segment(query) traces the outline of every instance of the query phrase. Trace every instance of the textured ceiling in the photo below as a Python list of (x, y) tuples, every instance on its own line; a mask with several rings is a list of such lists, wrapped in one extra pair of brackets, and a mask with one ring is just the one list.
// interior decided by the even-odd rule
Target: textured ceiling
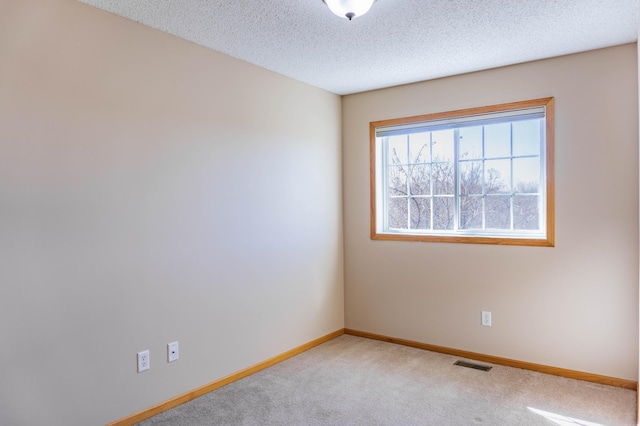
[(377, 0), (367, 14), (350, 21), (334, 16), (321, 0), (81, 0), (81, 1), (262, 67), (338, 94), (348, 94), (595, 49), (637, 41), (638, 32), (638, 0)]

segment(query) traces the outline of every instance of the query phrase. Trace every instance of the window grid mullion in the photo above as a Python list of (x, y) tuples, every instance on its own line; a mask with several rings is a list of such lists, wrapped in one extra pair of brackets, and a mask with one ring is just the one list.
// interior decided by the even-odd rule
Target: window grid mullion
[(482, 126), (481, 141), (481, 177), (482, 186), (481, 190), (482, 194), (481, 201), (482, 209), (481, 207), (482, 217), (481, 229), (484, 230), (486, 229), (486, 193), (485, 170), (485, 162), (486, 160), (485, 155), (486, 151), (485, 146), (485, 125)]
[(385, 213), (382, 217), (384, 229), (389, 229), (389, 223), (388, 214), (390, 206), (390, 199), (391, 197), (389, 189), (389, 163), (388, 159), (389, 151), (389, 137), (383, 137), (381, 143), (381, 162), (382, 168), (384, 172), (381, 178), (382, 183), (384, 190), (385, 197), (382, 197), (383, 209)]
[(453, 230), (458, 233), (459, 229), (459, 221), (461, 216), (460, 211), (460, 188), (459, 186), (460, 182), (459, 175), (460, 171), (459, 164), (459, 153), (460, 149), (459, 144), (460, 138), (459, 133), (459, 129), (456, 128), (454, 131), (454, 153), (453, 164), (454, 186), (453, 184), (454, 192), (454, 205), (453, 212), (454, 216), (453, 221)]
[(541, 141), (539, 149), (539, 154), (540, 174), (538, 190), (538, 207), (539, 211), (538, 218), (538, 229), (542, 229), (548, 219), (546, 210), (547, 184), (546, 175), (547, 177), (547, 168), (548, 166), (546, 158), (547, 141), (546, 126), (546, 120), (540, 120), (540, 127), (539, 131)]
[(434, 210), (435, 206), (434, 193), (433, 172), (434, 168), (433, 164), (433, 132), (429, 132), (429, 158), (430, 170), (429, 174), (430, 178), (430, 230), (434, 230)]
[(411, 161), (409, 147), (409, 139), (410, 137), (407, 133), (406, 138), (406, 153), (407, 157), (406, 172), (407, 173), (406, 180), (406, 192), (407, 214), (407, 229), (411, 229), (411, 219), (410, 221), (411, 215), (410, 190), (411, 168)]
[(513, 123), (510, 123), (510, 183), (510, 230), (514, 230), (514, 184), (513, 171), (514, 171), (513, 164), (514, 160), (513, 139)]

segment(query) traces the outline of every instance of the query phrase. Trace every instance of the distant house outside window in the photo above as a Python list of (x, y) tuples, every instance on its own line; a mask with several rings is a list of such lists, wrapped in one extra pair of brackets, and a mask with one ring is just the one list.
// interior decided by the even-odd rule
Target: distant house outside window
[(554, 98), (546, 98), (519, 102), (380, 121), (370, 123), (371, 175), (371, 238), (378, 240), (390, 240), (548, 246), (554, 245), (554, 183), (553, 176)]

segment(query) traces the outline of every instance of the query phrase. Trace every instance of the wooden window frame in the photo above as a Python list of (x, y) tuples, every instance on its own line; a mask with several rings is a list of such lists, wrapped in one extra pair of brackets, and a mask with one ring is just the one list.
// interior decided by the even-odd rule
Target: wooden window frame
[[(555, 246), (555, 225), (554, 136), (554, 126), (555, 118), (553, 97), (538, 99), (456, 110), (415, 116), (370, 122), (370, 231), (372, 240), (409, 241), (506, 245), (551, 247)], [(446, 119), (516, 110), (535, 107), (545, 106), (545, 122), (546, 140), (545, 159), (546, 185), (545, 189), (546, 227), (545, 238), (509, 237), (502, 236), (448, 235), (410, 234), (406, 233), (386, 233), (378, 232), (377, 220), (376, 155), (376, 128)]]

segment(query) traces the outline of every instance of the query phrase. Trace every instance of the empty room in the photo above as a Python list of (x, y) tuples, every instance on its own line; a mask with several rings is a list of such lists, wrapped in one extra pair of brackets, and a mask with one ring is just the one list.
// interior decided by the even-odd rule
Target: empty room
[(0, 0), (0, 425), (339, 424), (636, 425), (639, 347), (638, 1), (352, 0), (185, 0)]

